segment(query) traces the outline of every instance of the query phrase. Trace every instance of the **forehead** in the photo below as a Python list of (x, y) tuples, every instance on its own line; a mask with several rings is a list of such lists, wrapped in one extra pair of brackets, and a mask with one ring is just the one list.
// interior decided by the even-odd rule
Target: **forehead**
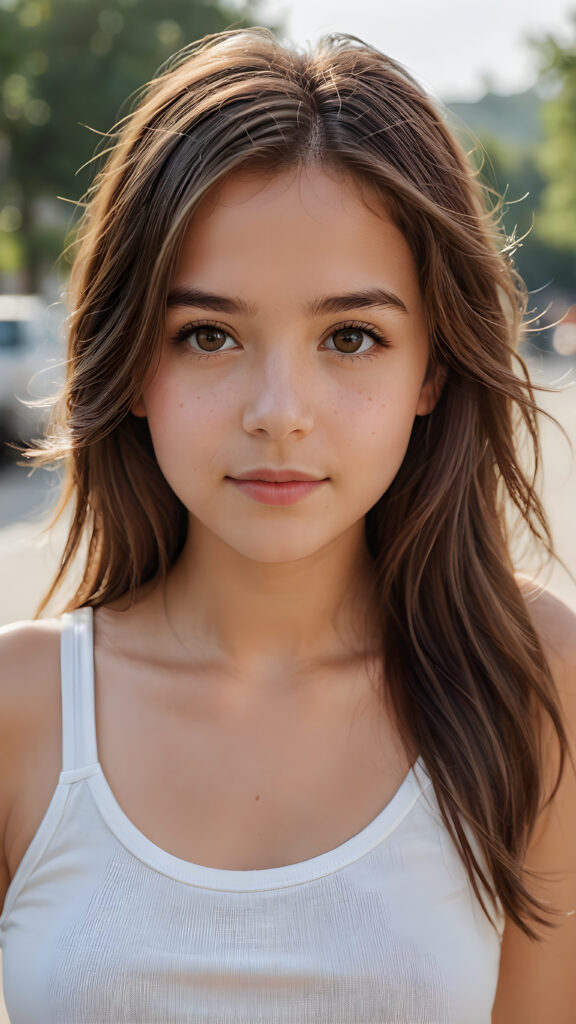
[(417, 269), (408, 243), (386, 208), (386, 204), (374, 187), (345, 171), (308, 164), (275, 172), (250, 169), (237, 170), (212, 189), (201, 201), (190, 220), (181, 248), (173, 281), (176, 285), (192, 283), (249, 290), (269, 287), (280, 278), (288, 289), (306, 290), (382, 283), (381, 278), (393, 276), (397, 286), (410, 293), (409, 300), (419, 288)]
[(308, 164), (273, 170), (264, 170), (253, 167), (240, 168), (209, 189), (196, 208), (189, 225), (190, 230), (198, 231), (215, 218), (231, 220), (259, 212), (267, 214), (273, 211), (278, 214), (284, 209), (291, 215), (307, 213), (323, 221), (338, 216), (364, 217), (370, 214), (376, 219), (387, 221), (392, 219), (384, 198), (371, 183), (341, 168)]
[(194, 223), (200, 224), (218, 208), (231, 208), (243, 205), (252, 200), (264, 205), (274, 204), (288, 195), (293, 199), (298, 195), (302, 203), (316, 200), (328, 206), (337, 207), (349, 205), (350, 201), (370, 207), (376, 212), (386, 212), (384, 199), (379, 196), (375, 187), (346, 169), (335, 166), (323, 166), (317, 163), (309, 163), (274, 169), (263, 169), (256, 166), (247, 166), (234, 171), (210, 188), (197, 207), (194, 216)]

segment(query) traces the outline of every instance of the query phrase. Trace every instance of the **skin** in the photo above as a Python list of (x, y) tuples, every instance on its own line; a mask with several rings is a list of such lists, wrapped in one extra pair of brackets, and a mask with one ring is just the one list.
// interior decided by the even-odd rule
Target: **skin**
[[(438, 374), (428, 374), (429, 350), (424, 308), (414, 259), (404, 237), (387, 215), (369, 210), (355, 183), (314, 166), (269, 177), (245, 173), (232, 176), (195, 213), (180, 254), (172, 289), (196, 288), (225, 297), (241, 297), (251, 308), (234, 314), (178, 304), (168, 309), (159, 365), (132, 411), (147, 417), (158, 462), (169, 484), (190, 511), (188, 544), (168, 581), (168, 608), (174, 629), (189, 649), (201, 649), (244, 679), (270, 678), (270, 668), (299, 669), (358, 645), (358, 636), (342, 636), (341, 623), (349, 620), (352, 602), (364, 622), (368, 612), (360, 597), (371, 572), (364, 541), (364, 516), (392, 482), (404, 458), (414, 419), (431, 411), (441, 388)], [(276, 508), (254, 502), (225, 478), (261, 466), (298, 468), (328, 481), (296, 505)], [(305, 307), (324, 296), (336, 296), (378, 287), (394, 294), (404, 306), (351, 307), (344, 312), (315, 315)], [(388, 339), (385, 347), (364, 333), (355, 347), (365, 354), (338, 356), (334, 332), (350, 322), (364, 322)], [(173, 342), (179, 329), (208, 320), (218, 322), (225, 351), (196, 356), (201, 344), (192, 329), (182, 344)]]

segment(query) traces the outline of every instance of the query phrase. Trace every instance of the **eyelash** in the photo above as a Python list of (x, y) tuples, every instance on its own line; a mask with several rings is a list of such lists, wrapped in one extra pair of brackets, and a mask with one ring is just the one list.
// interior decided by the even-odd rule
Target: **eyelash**
[[(171, 339), (175, 345), (182, 347), (192, 333), (205, 327), (219, 330), (232, 338), (230, 331), (222, 325), (214, 321), (205, 320), (184, 324)], [(390, 343), (387, 337), (371, 324), (355, 321), (340, 324), (325, 337), (329, 338), (339, 330), (353, 329), (361, 331), (373, 339), (379, 347), (388, 348)], [(335, 349), (328, 349), (331, 353), (343, 361), (358, 360), (362, 358), (374, 358), (378, 353), (373, 349), (359, 353), (345, 353), (339, 352)], [(215, 350), (211, 352), (201, 352), (188, 347), (188, 354), (199, 359), (212, 359), (233, 350)]]

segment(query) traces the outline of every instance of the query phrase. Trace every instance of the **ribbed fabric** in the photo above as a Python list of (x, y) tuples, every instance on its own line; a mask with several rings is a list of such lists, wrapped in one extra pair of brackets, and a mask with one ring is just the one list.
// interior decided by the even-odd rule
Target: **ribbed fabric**
[(495, 929), (482, 913), (455, 848), (442, 824), (433, 788), (419, 759), (389, 803), (365, 829), (337, 848), (299, 864), (265, 870), (231, 871), (204, 867), (176, 858), (149, 841), (126, 817), (113, 796), (98, 761), (94, 711), (92, 610), (82, 609), (62, 617), (63, 770), (47, 812), (10, 885), (0, 921), (5, 997), (11, 1024), (489, 1024), (496, 985), (503, 919), (500, 907)]

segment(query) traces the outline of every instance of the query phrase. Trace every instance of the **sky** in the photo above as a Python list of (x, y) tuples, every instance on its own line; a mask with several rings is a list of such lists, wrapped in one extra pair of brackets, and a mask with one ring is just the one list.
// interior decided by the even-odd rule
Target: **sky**
[(527, 42), (529, 36), (540, 38), (549, 33), (570, 38), (569, 11), (576, 12), (576, 0), (394, 0), (262, 0), (260, 11), (268, 22), (283, 21), (287, 27), (286, 37), (298, 44), (314, 41), (322, 32), (343, 31), (357, 35), (407, 66), (429, 90), (446, 100), (476, 100), (485, 93), (487, 82), (495, 92), (508, 93), (519, 92), (533, 84), (536, 76), (536, 61)]

